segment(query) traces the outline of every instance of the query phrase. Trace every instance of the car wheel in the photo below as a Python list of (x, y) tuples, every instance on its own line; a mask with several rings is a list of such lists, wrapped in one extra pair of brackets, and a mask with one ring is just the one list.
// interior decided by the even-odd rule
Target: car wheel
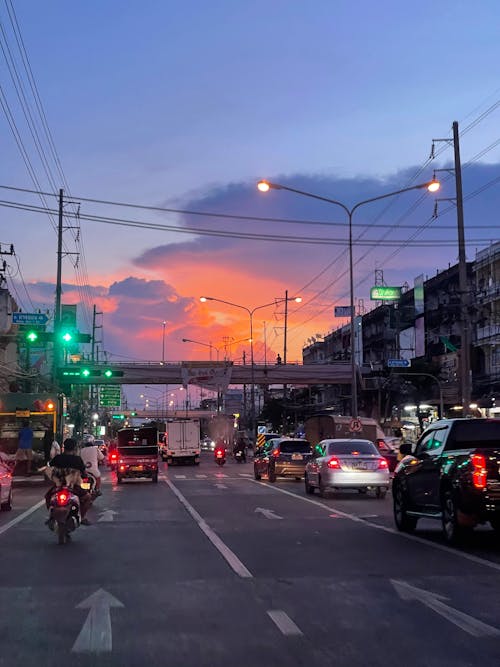
[(377, 487), (376, 490), (376, 497), (379, 499), (383, 499), (385, 498), (387, 493), (387, 489), (383, 487)]
[(255, 480), (259, 481), (261, 480), (261, 476), (258, 472), (256, 467), (254, 465), (254, 476)]
[(410, 533), (414, 531), (416, 527), (418, 519), (407, 514), (407, 503), (404, 492), (400, 484), (398, 484), (393, 490), (393, 503), (394, 519), (397, 529), (402, 532), (406, 532)]
[(307, 474), (305, 474), (304, 478), (305, 484), (305, 488), (306, 494), (313, 495), (314, 493), (314, 486), (310, 485), (309, 483)]
[(323, 498), (327, 498), (329, 494), (327, 487), (324, 484), (320, 476), (319, 481), (319, 495)]
[(3, 511), (10, 511), (12, 508), (12, 490), (10, 490), (9, 495), (7, 501), (1, 504), (0, 509)]
[(458, 523), (458, 509), (455, 497), (451, 489), (446, 489), (443, 495), (441, 503), (442, 513), (442, 529), (445, 540), (450, 544), (456, 544), (462, 541), (465, 536), (470, 531)]
[(271, 484), (272, 483), (276, 482), (276, 474), (274, 469), (270, 469), (269, 467), (268, 472), (268, 480)]

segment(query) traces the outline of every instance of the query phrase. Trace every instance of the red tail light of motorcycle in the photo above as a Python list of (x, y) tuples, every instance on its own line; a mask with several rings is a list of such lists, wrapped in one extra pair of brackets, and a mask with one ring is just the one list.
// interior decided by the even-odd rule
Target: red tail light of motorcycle
[(56, 494), (56, 501), (59, 506), (63, 506), (67, 504), (69, 500), (70, 496), (70, 494), (66, 491), (58, 491)]
[(224, 452), (221, 450), (217, 450), (216, 453), (216, 457), (218, 458), (222, 458), (224, 456)]
[(112, 452), (111, 454), (110, 452), (110, 459), (111, 461), (116, 462), (117, 458), (117, 454), (116, 452)]

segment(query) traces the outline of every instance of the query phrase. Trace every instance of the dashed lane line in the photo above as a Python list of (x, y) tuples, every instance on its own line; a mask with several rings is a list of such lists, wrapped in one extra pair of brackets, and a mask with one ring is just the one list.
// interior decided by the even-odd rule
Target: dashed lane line
[(325, 509), (329, 512), (334, 512), (340, 517), (372, 527), (379, 530), (426, 546), (470, 561), (500, 572), (500, 563), (493, 562), (465, 552), (456, 550), (448, 546), (430, 541), (412, 534), (401, 532), (383, 525), (378, 524), (361, 517), (341, 511), (334, 506), (330, 506), (314, 499), (308, 498), (275, 486), (271, 486), (262, 482), (250, 478), (250, 482), (264, 486), (273, 490), (309, 503)]
[(0, 535), (4, 533), (12, 527), (19, 523), (45, 504), (45, 500), (41, 500), (31, 507), (4, 525), (0, 527)]
[(268, 610), (267, 613), (272, 620), (284, 636), (299, 636), (304, 635), (300, 629), (290, 617), (284, 611), (280, 610)]
[(236, 555), (221, 539), (213, 530), (189, 502), (175, 485), (168, 478), (160, 477), (169, 487), (197, 524), (198, 526), (223, 557), (236, 574), (242, 578), (253, 578), (253, 575), (239, 559)]

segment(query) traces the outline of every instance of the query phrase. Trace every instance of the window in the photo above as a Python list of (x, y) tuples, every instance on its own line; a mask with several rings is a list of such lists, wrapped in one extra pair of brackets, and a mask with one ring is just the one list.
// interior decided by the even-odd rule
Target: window
[(480, 447), (483, 448), (498, 448), (500, 440), (500, 420), (496, 419), (482, 420), (471, 419), (455, 423), (452, 428), (446, 449), (471, 449)]
[(424, 452), (430, 455), (438, 454), (441, 448), (449, 427), (438, 429), (433, 430), (426, 434), (417, 446), (416, 455), (420, 454)]
[(329, 443), (328, 448), (328, 455), (355, 455), (352, 453), (356, 452), (363, 455), (372, 455), (379, 456), (378, 450), (373, 443), (369, 441), (351, 440), (337, 440), (339, 441)]
[(291, 440), (289, 441), (282, 441), (279, 446), (281, 453), (289, 454), (298, 453), (311, 453), (311, 448), (309, 442), (300, 440), (295, 441)]

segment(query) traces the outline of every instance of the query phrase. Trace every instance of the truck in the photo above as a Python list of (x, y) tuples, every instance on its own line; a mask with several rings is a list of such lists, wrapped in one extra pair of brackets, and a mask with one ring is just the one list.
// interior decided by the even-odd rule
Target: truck
[(384, 440), (386, 436), (378, 423), (375, 419), (363, 417), (359, 417), (355, 420), (360, 426), (359, 430), (353, 431), (350, 430), (352, 418), (348, 416), (343, 416), (326, 413), (319, 413), (306, 419), (304, 424), (305, 436), (313, 447), (322, 440), (328, 438), (337, 438), (356, 437), (370, 440), (375, 443), (379, 440)]
[(158, 440), (157, 429), (154, 427), (143, 427), (141, 428), (128, 428), (120, 429), (117, 434), (117, 460), (116, 467), (117, 483), (121, 484), (124, 478), (150, 478), (154, 484), (158, 482)]
[(200, 461), (200, 425), (199, 420), (186, 419), (184, 420), (174, 420), (166, 422), (166, 429), (164, 439), (165, 443), (162, 449), (162, 458), (169, 464), (179, 463), (180, 462), (198, 465)]

